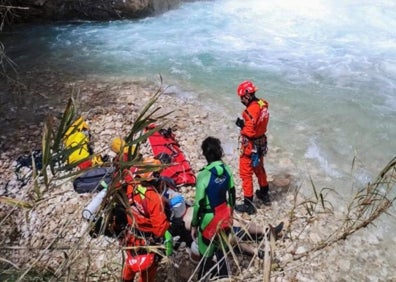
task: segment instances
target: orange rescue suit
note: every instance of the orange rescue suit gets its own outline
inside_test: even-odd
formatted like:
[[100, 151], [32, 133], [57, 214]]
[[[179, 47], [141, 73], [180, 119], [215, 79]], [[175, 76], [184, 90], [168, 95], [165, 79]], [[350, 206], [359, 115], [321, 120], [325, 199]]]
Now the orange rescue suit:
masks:
[[161, 195], [153, 188], [148, 188], [138, 185], [138, 187], [134, 189], [132, 200], [131, 210], [135, 221], [136, 226], [135, 227], [141, 231], [145, 232], [149, 232], [158, 237], [163, 237], [165, 232], [169, 227], [170, 224], [167, 218], [165, 213], [163, 201]]
[[253, 182], [252, 177], [254, 173], [258, 179], [260, 187], [263, 187], [268, 185], [266, 173], [264, 167], [264, 160], [262, 154], [259, 159], [259, 165], [255, 167], [252, 166], [251, 161], [251, 154], [254, 147], [254, 140], [260, 138], [266, 138], [265, 135], [269, 119], [268, 102], [262, 99], [257, 99], [250, 102], [242, 114], [244, 122], [244, 126], [241, 130], [240, 134], [241, 150], [239, 167], [244, 197], [253, 197]]
[[[141, 232], [150, 233], [156, 238], [162, 238], [169, 227], [170, 223], [167, 219], [164, 209], [163, 201], [161, 195], [153, 188], [149, 187], [145, 187], [138, 185], [134, 190], [131, 185], [128, 184], [127, 195], [131, 204], [131, 209], [133, 220], [128, 216], [129, 224]], [[146, 281], [148, 282], [155, 281], [156, 271], [158, 266], [156, 261], [147, 269], [140, 272], [140, 277], [139, 281]], [[152, 242], [142, 242], [142, 238], [137, 238], [132, 233], [126, 239], [127, 247], [135, 247], [152, 244]], [[123, 281], [134, 281], [136, 272], [131, 269], [127, 263], [125, 263], [123, 271]], [[131, 252], [127, 252], [127, 262], [132, 255]]]

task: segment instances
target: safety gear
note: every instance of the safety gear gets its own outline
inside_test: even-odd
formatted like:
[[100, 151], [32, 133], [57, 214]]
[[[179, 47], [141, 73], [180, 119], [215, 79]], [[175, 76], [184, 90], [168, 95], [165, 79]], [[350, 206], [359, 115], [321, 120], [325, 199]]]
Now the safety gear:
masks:
[[244, 81], [238, 86], [237, 91], [237, 93], [239, 97], [243, 97], [247, 94], [251, 94], [257, 92], [255, 91], [259, 90], [252, 82], [247, 80], [248, 81]]
[[167, 189], [167, 190], [164, 194], [164, 195], [169, 201], [170, 208], [175, 218], [182, 218], [184, 215], [186, 211], [186, 205], [184, 197], [181, 193], [177, 192], [172, 189]]
[[244, 120], [239, 118], [239, 116], [236, 120], [235, 124], [242, 129], [243, 129], [244, 125]]
[[67, 130], [64, 136], [66, 138], [67, 138], [72, 134], [76, 132], [86, 131], [89, 130], [89, 126], [87, 122], [82, 118], [84, 117], [80, 117], [76, 120], [75, 120]]
[[[164, 130], [160, 130], [155, 132], [148, 137], [148, 140], [154, 156], [159, 159], [160, 157], [163, 164], [171, 164], [168, 166], [164, 167], [160, 175], [172, 178], [178, 186], [194, 186], [196, 182], [196, 178], [195, 174], [192, 169], [190, 164], [185, 155], [181, 149], [180, 145], [174, 133], [172, 133], [172, 129], [170, 128]], [[150, 125], [148, 129], [154, 129], [156, 125]], [[161, 153], [165, 153], [166, 155], [161, 156]]]
[[256, 209], [253, 204], [252, 201], [253, 201], [253, 197], [245, 197], [244, 199], [244, 203], [239, 205], [237, 205], [235, 206], [235, 210], [239, 212], [245, 212], [249, 214], [250, 215], [252, 215], [256, 213]]
[[214, 214], [213, 218], [205, 228], [202, 232], [202, 236], [209, 241], [212, 240], [215, 235], [221, 230], [230, 230], [232, 225], [232, 210], [230, 206], [228, 206], [226, 202], [225, 202], [215, 207], [214, 208]]
[[[163, 202], [161, 195], [151, 186], [145, 187], [139, 185], [131, 191], [132, 194], [126, 196], [131, 196], [130, 206], [131, 216], [128, 216], [128, 225], [134, 227], [128, 230], [127, 239], [123, 241], [126, 246], [131, 248], [127, 250], [128, 259], [133, 259], [129, 262], [136, 262], [131, 265], [127, 260], [124, 266], [123, 275], [124, 281], [134, 281], [135, 274], [140, 272], [141, 281], [155, 281], [156, 272], [158, 265], [158, 261], [155, 257], [155, 252], [146, 247], [154, 245], [164, 244], [166, 255], [172, 255], [172, 237], [168, 231], [170, 224], [166, 217], [164, 209]], [[139, 266], [139, 259], [149, 259], [147, 263], [148, 268], [133, 268], [134, 265]], [[151, 264], [149, 262], [153, 257]], [[147, 254], [141, 252], [149, 252]], [[128, 185], [128, 190], [131, 185]]]
[[[198, 239], [199, 250], [201, 254], [207, 258], [212, 257], [221, 244], [220, 242], [224, 243], [225, 235], [231, 231], [232, 225], [232, 208], [235, 204], [235, 186], [231, 168], [220, 160], [210, 163], [200, 171], [197, 178], [195, 202], [200, 204], [194, 205], [193, 214], [191, 222], [191, 229], [193, 232], [199, 228]], [[212, 244], [212, 239], [220, 243]], [[215, 234], [215, 238], [212, 238]]]
[[269, 119], [268, 102], [262, 99], [255, 98], [245, 109], [242, 114], [245, 124], [245, 125], [241, 131], [240, 143], [241, 141], [241, 153], [239, 165], [240, 177], [242, 181], [242, 185], [244, 197], [253, 197], [254, 193], [253, 186], [253, 173], [257, 178], [260, 188], [268, 185], [266, 173], [264, 167], [264, 159], [263, 157], [267, 150], [267, 138], [265, 136]]
[[[128, 154], [129, 148], [131, 148], [131, 153], [133, 153], [134, 152], [136, 147], [135, 145], [129, 146], [127, 146], [125, 142], [122, 138], [118, 137], [115, 137], [112, 141], [110, 145], [110, 148], [114, 153], [119, 154], [122, 149], [124, 154]], [[127, 160], [127, 157], [124, 157], [124, 160]]]
[[119, 137], [115, 137], [112, 141], [110, 147], [112, 151], [118, 154], [121, 150], [122, 147], [123, 149], [125, 145], [125, 141]]
[[264, 166], [264, 160], [263, 156], [259, 156], [259, 163], [256, 167], [252, 167], [252, 161], [251, 156], [245, 155], [241, 155], [239, 161], [239, 171], [242, 182], [243, 193], [245, 197], [253, 197], [254, 192], [253, 183], [253, 175], [255, 175], [257, 179], [259, 186], [262, 187], [267, 186], [268, 184], [266, 172]]
[[268, 186], [264, 187], [261, 187], [259, 191], [258, 189], [256, 192], [256, 197], [261, 200], [263, 201], [264, 205], [269, 206], [271, 205], [271, 201], [269, 195], [269, 190]]
[[[270, 115], [268, 110], [269, 104], [265, 100], [261, 99], [255, 99], [250, 103], [242, 113], [242, 117], [244, 121], [244, 126], [241, 131], [241, 135], [248, 139], [253, 145], [253, 141], [258, 140], [264, 137], [266, 133]], [[262, 140], [263, 142], [267, 140]]]
[[92, 163], [91, 160], [87, 160], [92, 153], [92, 149], [90, 146], [90, 141], [89, 126], [81, 116], [78, 119], [74, 121], [66, 131], [63, 137], [63, 141], [65, 146], [69, 151], [67, 158], [68, 164], [78, 164], [79, 169], [85, 169], [90, 167]]
[[135, 225], [137, 229], [143, 232], [148, 232], [152, 233], [155, 237], [160, 238], [164, 236], [166, 230], [168, 230], [170, 224], [165, 214], [162, 196], [152, 187], [143, 187], [142, 185], [138, 185], [133, 190], [132, 194], [126, 196], [131, 197], [129, 201], [131, 205], [131, 210]]
[[150, 282], [155, 281], [156, 274], [158, 266], [154, 253], [147, 254], [143, 254], [134, 256], [127, 255], [124, 266], [122, 276], [122, 281], [134, 281], [136, 274], [140, 272], [140, 277], [139, 281], [144, 282]]
[[80, 162], [85, 159], [87, 159], [90, 155], [88, 144], [89, 140], [88, 136], [86, 135], [82, 132], [76, 132], [72, 134], [65, 140], [65, 145], [68, 150], [70, 150], [70, 154], [68, 156], [68, 164], [72, 164]]
[[[142, 168], [137, 168], [136, 172], [135, 177], [145, 179], [143, 180], [149, 181], [155, 179], [154, 174], [158, 169], [156, 169], [152, 167], [151, 168], [147, 167], [148, 168], [140, 167]], [[161, 161], [157, 159], [150, 157], [149, 158], [145, 158], [142, 163], [148, 166], [159, 166], [161, 165]]]
[[260, 162], [259, 155], [256, 148], [254, 147], [256, 146], [254, 146], [251, 153], [251, 164], [253, 168], [254, 168], [258, 166]]
[[[211, 163], [202, 169], [199, 174], [200, 180], [196, 187], [196, 201], [200, 203], [199, 209], [194, 206], [194, 211], [193, 218], [191, 222], [192, 227], [200, 225], [201, 230], [204, 230], [213, 219], [216, 211], [215, 208], [225, 203], [229, 206], [234, 206], [235, 202], [235, 192], [234, 181], [230, 167], [221, 161], [216, 161]], [[201, 193], [202, 190], [205, 193]]]
[[101, 155], [97, 154], [99, 155], [94, 155], [91, 160], [92, 164], [90, 165], [93, 167], [98, 166], [102, 166], [104, 162], [104, 161]]
[[130, 268], [133, 272], [139, 272], [143, 271], [147, 269], [152, 265], [155, 260], [155, 254], [153, 253], [148, 253], [146, 254], [136, 255], [132, 256], [128, 256], [126, 262], [126, 267]]

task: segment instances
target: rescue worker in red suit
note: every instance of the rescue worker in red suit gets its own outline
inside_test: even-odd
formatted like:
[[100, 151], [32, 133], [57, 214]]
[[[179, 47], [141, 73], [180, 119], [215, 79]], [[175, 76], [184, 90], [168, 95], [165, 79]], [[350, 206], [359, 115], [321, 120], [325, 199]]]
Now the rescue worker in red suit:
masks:
[[[127, 195], [131, 208], [132, 215], [134, 220], [131, 231], [126, 238], [127, 242], [125, 242], [127, 247], [137, 247], [141, 245], [141, 235], [145, 241], [143, 246], [152, 245], [161, 245], [165, 240], [166, 250], [166, 255], [170, 256], [172, 252], [172, 238], [169, 232], [170, 223], [167, 218], [162, 197], [157, 191], [153, 185], [155, 179], [151, 170], [147, 172], [138, 174], [139, 178], [144, 179], [141, 183], [132, 188], [130, 184], [127, 190]], [[138, 270], [130, 263], [137, 259], [136, 255], [140, 252], [132, 249], [127, 251], [127, 257], [123, 271], [123, 281], [133, 282]], [[140, 271], [140, 281], [145, 282], [155, 281], [156, 272], [158, 267], [158, 257], [151, 252], [154, 261], [147, 269]], [[160, 165], [159, 160], [147, 159], [143, 162], [150, 165]], [[147, 249], [142, 252], [146, 253]]]
[[263, 99], [256, 98], [255, 94], [258, 89], [251, 81], [244, 81], [237, 87], [237, 93], [242, 102], [246, 107], [242, 114], [243, 119], [237, 118], [236, 124], [240, 129], [240, 139], [241, 147], [239, 168], [243, 191], [244, 196], [244, 200], [243, 204], [237, 205], [234, 210], [241, 212], [246, 212], [249, 214], [255, 214], [256, 210], [253, 204], [253, 173], [257, 177], [260, 189], [256, 191], [256, 197], [261, 200], [266, 205], [271, 205], [271, 201], [269, 195], [269, 189], [266, 172], [264, 166], [264, 156], [267, 151], [267, 140], [266, 136], [267, 126], [269, 119], [268, 102]]
[[[172, 253], [172, 237], [168, 230], [170, 226], [170, 224], [165, 213], [164, 205], [162, 197], [157, 191], [153, 185], [155, 179], [151, 170], [150, 172], [138, 173], [135, 177], [141, 177], [140, 183], [127, 183], [124, 187], [130, 206], [126, 208], [121, 204], [118, 204], [112, 209], [104, 235], [109, 236], [116, 236], [121, 246], [125, 247], [126, 257], [122, 275], [122, 281], [127, 282], [133, 282], [139, 272], [139, 282], [154, 282], [161, 255], [157, 254], [165, 245], [165, 255], [169, 257]], [[96, 235], [101, 228], [101, 223], [96, 223]], [[149, 248], [155, 248], [157, 245], [157, 252], [150, 251]]]

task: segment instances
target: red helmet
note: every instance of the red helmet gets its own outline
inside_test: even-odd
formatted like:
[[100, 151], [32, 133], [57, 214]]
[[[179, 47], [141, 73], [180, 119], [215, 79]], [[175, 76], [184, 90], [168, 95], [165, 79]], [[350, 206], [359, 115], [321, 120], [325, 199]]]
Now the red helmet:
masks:
[[258, 89], [252, 82], [247, 80], [243, 82], [238, 86], [237, 91], [238, 96], [241, 97], [245, 96], [246, 94], [250, 94], [256, 92]]

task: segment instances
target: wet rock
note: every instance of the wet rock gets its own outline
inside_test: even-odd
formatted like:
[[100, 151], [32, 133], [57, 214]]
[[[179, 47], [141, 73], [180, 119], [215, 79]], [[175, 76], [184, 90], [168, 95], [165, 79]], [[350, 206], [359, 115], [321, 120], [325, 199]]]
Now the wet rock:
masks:
[[277, 178], [273, 180], [273, 184], [279, 187], [284, 187], [289, 186], [291, 182], [290, 179], [284, 178]]

